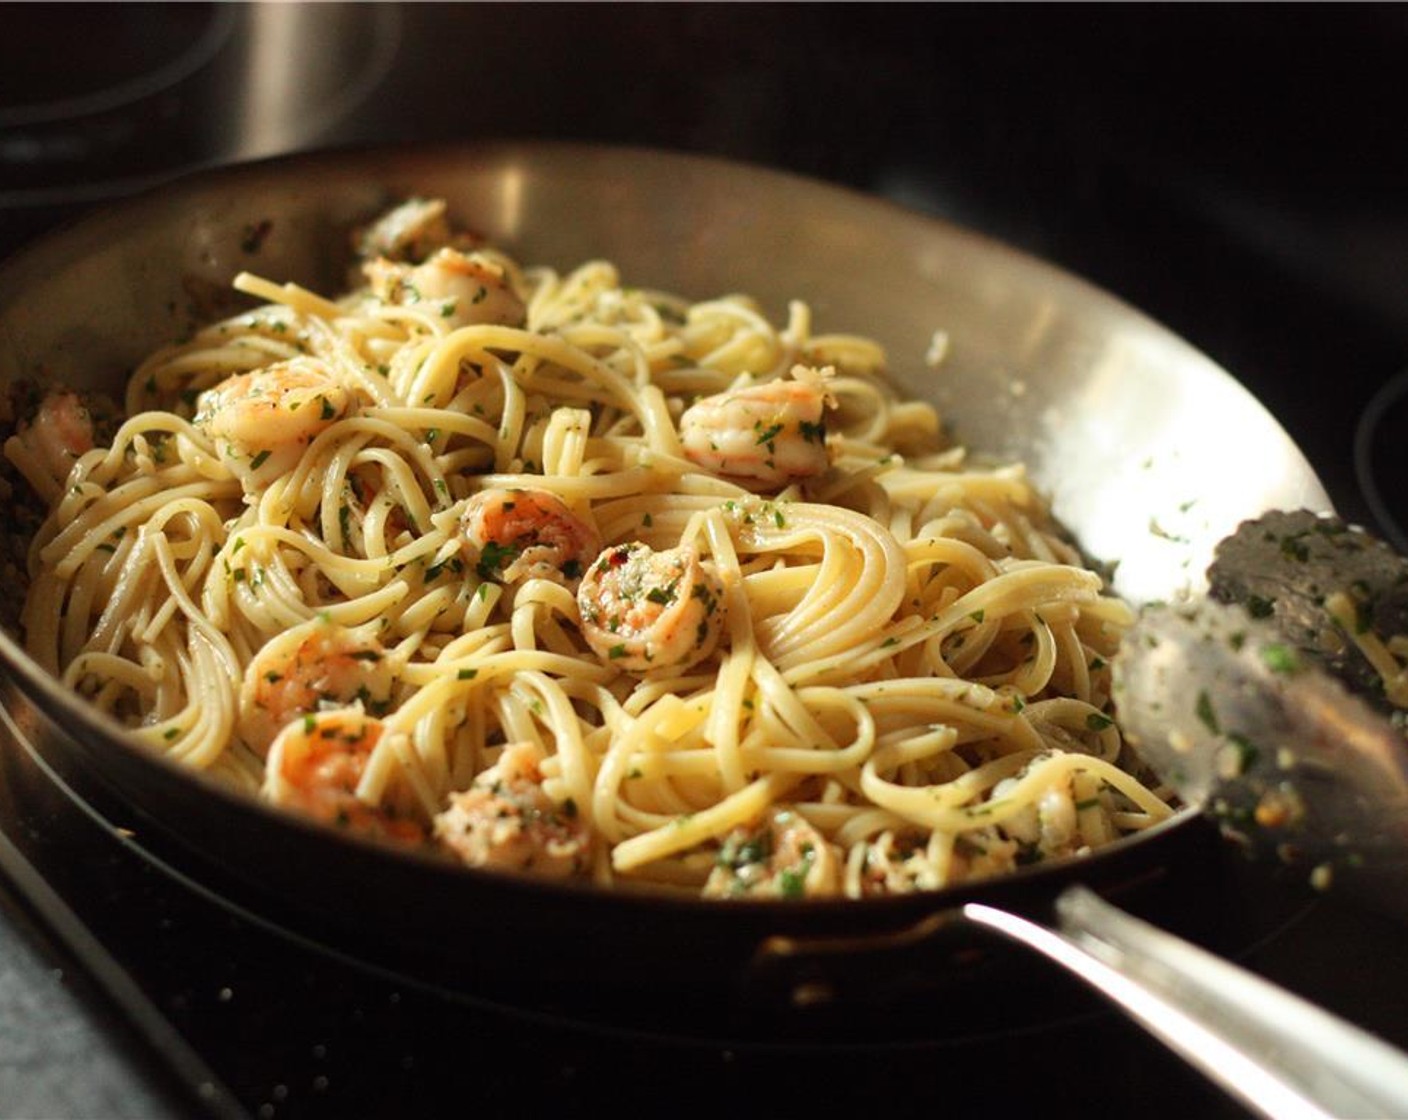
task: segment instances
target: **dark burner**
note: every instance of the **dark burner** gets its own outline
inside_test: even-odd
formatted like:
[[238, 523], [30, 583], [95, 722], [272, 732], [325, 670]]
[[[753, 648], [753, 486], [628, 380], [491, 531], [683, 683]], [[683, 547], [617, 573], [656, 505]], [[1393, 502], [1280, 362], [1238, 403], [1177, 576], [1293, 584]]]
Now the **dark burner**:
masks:
[[1384, 537], [1400, 552], [1408, 554], [1408, 473], [1405, 469], [1405, 451], [1408, 447], [1408, 368], [1385, 383], [1372, 397], [1361, 416], [1355, 433], [1354, 462], [1357, 479], [1370, 512]]
[[7, 81], [0, 102], [0, 168], [5, 184], [0, 200], [9, 205], [32, 205], [100, 195], [108, 184], [198, 162], [215, 154], [207, 124], [215, 111], [210, 84], [202, 80], [231, 40], [241, 17], [237, 8], [214, 4], [187, 4], [156, 7], [79, 3], [56, 14], [46, 7], [15, 6], [7, 12], [6, 34], [0, 37], [0, 71]]

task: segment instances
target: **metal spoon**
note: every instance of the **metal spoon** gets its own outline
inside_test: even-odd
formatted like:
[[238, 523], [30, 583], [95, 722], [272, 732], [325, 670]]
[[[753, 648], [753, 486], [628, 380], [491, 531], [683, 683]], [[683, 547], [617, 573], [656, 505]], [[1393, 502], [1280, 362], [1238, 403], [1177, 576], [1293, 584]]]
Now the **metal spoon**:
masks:
[[1408, 1116], [1408, 1056], [1356, 1027], [1233, 964], [1128, 915], [1081, 886], [1067, 889], [1057, 900], [1058, 931], [979, 903], [961, 907], [961, 917], [1035, 950], [1090, 985], [1253, 1112], [1277, 1120], [1293, 1118]]
[[[760, 948], [751, 978], [764, 991], [789, 993], [794, 1007], [822, 1007], [836, 995], [822, 978], [837, 975], [829, 960], [876, 952], [906, 953], [927, 944], [944, 944], [946, 933], [958, 926], [976, 926], [1032, 950], [1090, 986], [1257, 1115], [1279, 1120], [1338, 1117], [1408, 1117], [1408, 1055], [1354, 1026], [1231, 963], [1125, 913], [1083, 886], [1067, 888], [1057, 899], [1055, 929], [992, 906], [971, 903], [932, 914], [916, 925], [885, 936], [769, 937]], [[864, 985], [868, 972], [864, 968], [839, 971]]]
[[1189, 804], [1202, 806], [1227, 835], [1256, 855], [1304, 870], [1316, 887], [1352, 890], [1360, 900], [1408, 920], [1408, 740], [1371, 706], [1313, 664], [1270, 623], [1251, 619], [1239, 608], [1206, 601], [1194, 605], [1146, 612], [1128, 636], [1116, 665], [1115, 697], [1123, 730], [1141, 758]]
[[1393, 633], [1408, 633], [1408, 561], [1359, 529], [1303, 511], [1271, 514], [1245, 525], [1220, 545], [1209, 575], [1213, 594], [1233, 601], [1231, 605], [1210, 600], [1146, 609], [1124, 640], [1115, 664], [1114, 696], [1121, 727], [1142, 760], [1188, 804], [1202, 806], [1227, 835], [1258, 856], [1305, 870], [1316, 887], [1353, 891], [1362, 902], [1408, 920], [1408, 739], [1388, 695], [1401, 686], [1366, 659], [1359, 646], [1371, 637], [1381, 651]]

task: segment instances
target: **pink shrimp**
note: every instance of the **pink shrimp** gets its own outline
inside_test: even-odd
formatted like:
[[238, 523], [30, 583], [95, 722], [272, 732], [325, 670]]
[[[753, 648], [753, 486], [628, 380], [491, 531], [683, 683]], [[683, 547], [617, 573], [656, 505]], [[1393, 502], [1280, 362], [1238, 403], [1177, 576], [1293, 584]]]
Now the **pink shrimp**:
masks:
[[268, 755], [262, 795], [272, 803], [322, 823], [397, 845], [424, 843], [427, 832], [422, 824], [389, 808], [368, 804], [355, 794], [371, 754], [384, 729], [381, 721], [354, 707], [309, 714], [287, 726], [274, 741]]
[[59, 498], [76, 459], [94, 447], [94, 428], [92, 415], [77, 393], [69, 390], [57, 390], [49, 393], [43, 398], [35, 415], [28, 423], [22, 423], [5, 447], [7, 454], [38, 493], [51, 503]]
[[814, 826], [792, 808], [778, 807], [762, 820], [735, 830], [726, 837], [720, 849], [715, 866], [703, 890], [704, 896], [718, 898], [758, 897], [800, 898], [833, 896], [841, 891], [841, 861], [837, 851]]
[[464, 550], [482, 580], [496, 579], [511, 583], [528, 576], [570, 580], [579, 578], [588, 559], [596, 555], [601, 543], [595, 528], [578, 516], [555, 494], [544, 490], [490, 488], [479, 492], [469, 499], [460, 521]]
[[239, 735], [256, 753], [264, 754], [276, 736], [287, 725], [321, 709], [359, 704], [373, 715], [383, 714], [390, 706], [395, 673], [382, 645], [374, 638], [326, 621], [316, 620], [279, 635], [264, 646], [247, 667], [240, 697]]
[[425, 305], [451, 328], [482, 324], [522, 326], [526, 317], [526, 307], [515, 291], [503, 267], [491, 258], [479, 253], [466, 254], [446, 247], [421, 264], [412, 267], [381, 258], [368, 263], [364, 268], [374, 294], [385, 302], [409, 306]]
[[308, 442], [349, 412], [354, 397], [324, 362], [306, 356], [231, 376], [200, 395], [194, 421], [214, 441], [219, 455], [247, 486], [263, 485], [294, 467]]
[[695, 402], [680, 418], [680, 438], [686, 457], [710, 472], [732, 478], [755, 482], [765, 487], [778, 487], [825, 472], [830, 462], [826, 440], [825, 409], [835, 402], [825, 388], [824, 374], [798, 365], [791, 380], [778, 380], [727, 391]]
[[451, 244], [453, 236], [447, 216], [446, 202], [441, 199], [411, 198], [391, 209], [357, 234], [356, 241], [359, 255], [368, 259], [384, 257], [397, 262], [422, 260], [434, 251]]
[[711, 654], [720, 639], [724, 613], [723, 585], [711, 566], [701, 560], [693, 548], [684, 547], [657, 552], [638, 541], [605, 549], [588, 569], [577, 594], [583, 636], [595, 652], [609, 665], [635, 672], [693, 665]]
[[448, 808], [434, 818], [434, 834], [443, 846], [469, 866], [531, 873], [545, 878], [560, 879], [581, 873], [590, 865], [591, 833], [571, 802], [557, 804], [542, 788], [536, 747], [523, 742], [505, 748], [496, 765], [477, 776], [469, 789], [452, 795]]

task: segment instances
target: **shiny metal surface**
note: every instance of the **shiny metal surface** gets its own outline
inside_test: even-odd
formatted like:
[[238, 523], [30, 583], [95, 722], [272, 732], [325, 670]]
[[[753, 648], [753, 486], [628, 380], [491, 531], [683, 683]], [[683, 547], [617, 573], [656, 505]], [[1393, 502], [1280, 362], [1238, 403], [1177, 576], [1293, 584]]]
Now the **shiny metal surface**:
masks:
[[1276, 1120], [1307, 1120], [1337, 1116], [1400, 1116], [1408, 1112], [1408, 1055], [1349, 1023], [1232, 964], [1119, 911], [1083, 887], [1071, 887], [1058, 899], [1059, 933], [982, 905], [965, 906], [962, 916], [1030, 948], [1079, 977], [1255, 1113]]
[[0, 208], [29, 209], [118, 198], [203, 167], [276, 155], [320, 144], [383, 84], [397, 55], [404, 15], [396, 5], [335, 3], [315, 4], [190, 3], [176, 9], [137, 5], [92, 7], [81, 12], [85, 40], [71, 52], [53, 52], [50, 45], [72, 34], [76, 15], [69, 5], [28, 5], [7, 20], [7, 58], [26, 61], [0, 100]]
[[[616, 261], [628, 283], [671, 289], [695, 298], [746, 290], [780, 318], [790, 297], [807, 299], [819, 329], [863, 331], [886, 344], [893, 376], [909, 391], [936, 401], [956, 436], [987, 457], [1023, 459], [1089, 554], [1114, 568], [1115, 589], [1141, 602], [1198, 586], [1213, 545], [1242, 519], [1274, 506], [1326, 508], [1329, 503], [1312, 470], [1271, 416], [1227, 374], [1173, 335], [1110, 296], [1060, 271], [962, 230], [857, 194], [775, 172], [660, 152], [575, 145], [505, 144], [302, 157], [198, 177], [88, 219], [0, 266], [0, 377], [45, 375], [114, 392], [133, 363], [192, 324], [230, 309], [228, 280], [242, 268], [327, 291], [342, 286], [349, 226], [392, 199], [414, 193], [448, 197], [457, 220], [481, 231], [526, 262], [568, 267], [600, 255]], [[11, 635], [0, 632], [0, 660], [72, 752], [130, 791], [141, 789], [152, 814], [170, 812], [197, 779], [112, 742], [112, 727], [79, 707], [29, 661]], [[320, 847], [310, 828], [210, 791], [230, 812], [230, 839], [255, 826]], [[939, 329], [949, 335], [949, 355], [935, 371], [924, 356]]]
[[1285, 630], [1249, 616], [1243, 609], [1210, 600], [1147, 611], [1124, 637], [1115, 666], [1114, 693], [1124, 733], [1146, 763], [1188, 804], [1200, 806], [1247, 855], [1259, 857], [1270, 868], [1292, 868], [1322, 889], [1351, 894], [1373, 909], [1408, 920], [1408, 904], [1401, 887], [1408, 868], [1408, 744], [1401, 730], [1288, 641]]

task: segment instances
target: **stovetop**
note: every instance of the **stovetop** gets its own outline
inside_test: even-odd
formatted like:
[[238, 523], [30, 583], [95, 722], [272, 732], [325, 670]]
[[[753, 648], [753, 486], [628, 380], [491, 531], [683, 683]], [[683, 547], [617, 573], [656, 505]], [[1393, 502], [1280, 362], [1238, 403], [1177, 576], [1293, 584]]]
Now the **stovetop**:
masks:
[[[1408, 192], [1408, 21], [1397, 7], [1331, 8], [433, 5], [191, 6], [9, 6], [0, 106], [0, 250], [9, 251], [94, 203], [196, 166], [314, 146], [491, 137], [551, 137], [672, 147], [766, 164], [852, 186], [981, 230], [1082, 274], [1186, 336], [1256, 392], [1308, 455], [1341, 512], [1408, 547], [1403, 448], [1408, 430]], [[513, 1011], [342, 959], [180, 881], [85, 814], [9, 736], [0, 736], [0, 962], [0, 1114], [70, 1117], [416, 1115], [455, 1106], [487, 1115], [594, 1112], [607, 1105], [646, 1115], [724, 1107], [743, 1115], [882, 1108], [907, 1113], [1049, 1106], [1071, 1095], [1096, 1114], [1240, 1116], [1244, 1113], [1067, 980], [1070, 1016], [977, 1037], [946, 1030], [872, 1045], [675, 1037]], [[1316, 899], [1216, 848], [1196, 905], [1235, 914], [1241, 934], [1227, 948], [1257, 971], [1392, 1040], [1408, 1046], [1408, 941], [1394, 924], [1335, 899]], [[49, 73], [36, 46], [96, 18], [89, 66]], [[307, 85], [285, 87], [314, 42], [346, 64], [306, 63]]]

